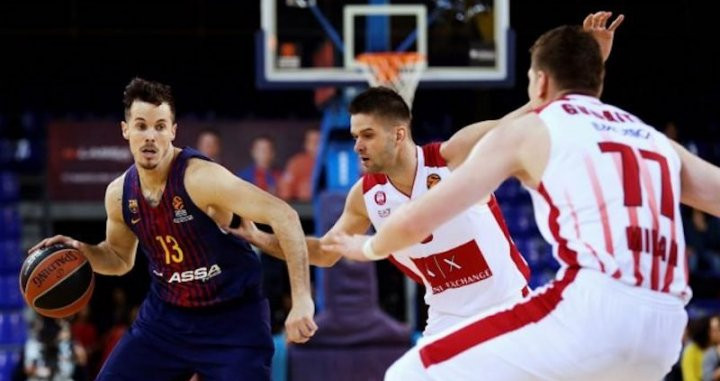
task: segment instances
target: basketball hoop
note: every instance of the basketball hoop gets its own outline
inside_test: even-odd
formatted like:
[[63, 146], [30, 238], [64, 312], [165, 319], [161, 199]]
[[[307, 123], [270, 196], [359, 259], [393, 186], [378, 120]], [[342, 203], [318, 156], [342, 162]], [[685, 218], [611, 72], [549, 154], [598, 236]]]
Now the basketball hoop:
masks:
[[403, 97], [409, 107], [412, 108], [412, 101], [422, 73], [426, 66], [426, 62], [425, 57], [418, 53], [398, 52], [375, 52], [373, 53], [364, 53], [357, 56], [356, 61], [371, 86], [384, 86], [394, 90]]

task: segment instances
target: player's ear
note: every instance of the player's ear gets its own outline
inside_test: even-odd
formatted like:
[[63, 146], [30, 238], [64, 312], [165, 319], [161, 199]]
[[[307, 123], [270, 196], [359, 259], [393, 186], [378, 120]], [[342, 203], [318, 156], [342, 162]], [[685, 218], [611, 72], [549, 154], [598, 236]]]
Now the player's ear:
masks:
[[537, 84], [536, 89], [537, 93], [537, 97], [541, 99], [545, 99], [547, 97], [549, 89], [549, 77], [546, 72], [542, 70], [537, 70]]
[[171, 135], [172, 133], [171, 141], [174, 141], [175, 137], [176, 137], [177, 123], [173, 123], [172, 127], [171, 128]]
[[405, 126], [401, 125], [396, 128], [396, 142], [400, 143], [401, 142], [407, 137], [407, 131]]
[[125, 140], [129, 140], [129, 125], [124, 121], [122, 121], [121, 124], [122, 135]]

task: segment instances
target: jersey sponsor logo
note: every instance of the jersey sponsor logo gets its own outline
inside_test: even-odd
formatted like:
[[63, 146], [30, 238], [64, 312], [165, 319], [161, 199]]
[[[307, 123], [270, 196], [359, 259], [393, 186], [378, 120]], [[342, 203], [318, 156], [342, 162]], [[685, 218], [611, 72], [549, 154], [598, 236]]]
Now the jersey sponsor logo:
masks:
[[430, 189], [441, 181], [441, 178], [439, 174], [434, 173], [427, 175], [426, 181], [426, 185], [427, 189]]
[[[222, 271], [218, 264], [215, 264], [210, 267], [200, 267], [193, 270], [184, 271], [180, 272], [175, 272], [169, 277], [168, 283], [183, 283], [195, 281], [200, 281], [205, 282], [214, 277], [222, 273]], [[158, 274], [154, 271], [153, 272], [157, 274]]]
[[386, 202], [386, 196], [385, 192], [381, 191], [377, 191], [374, 196], [374, 201], [375, 199], [376, 204], [381, 206], [385, 204]]
[[447, 251], [420, 258], [411, 258], [426, 280], [430, 285], [433, 294], [437, 294], [453, 288], [460, 288], [487, 279], [493, 275], [480, 249], [475, 241], [471, 240], [466, 243]]
[[378, 209], [378, 213], [379, 217], [384, 218], [390, 216], [391, 212], [391, 208], [385, 208], [387, 209], [379, 210]]
[[194, 218], [192, 215], [188, 214], [184, 206], [184, 202], [180, 196], [174, 196], [172, 202], [172, 206], [173, 204], [175, 218], [173, 220], [174, 223], [181, 223], [193, 220]]
[[619, 134], [628, 137], [643, 139], [648, 140], [651, 136], [650, 131], [640, 127], [621, 127], [613, 126], [602, 123], [592, 122], [593, 127], [600, 132], [611, 132]]

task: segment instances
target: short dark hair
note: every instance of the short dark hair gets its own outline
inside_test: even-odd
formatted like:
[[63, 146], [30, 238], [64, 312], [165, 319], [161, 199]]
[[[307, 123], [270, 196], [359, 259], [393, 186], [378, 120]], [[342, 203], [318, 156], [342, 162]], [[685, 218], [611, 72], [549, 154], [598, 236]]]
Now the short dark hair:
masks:
[[175, 108], [175, 103], [171, 87], [168, 85], [153, 81], [149, 81], [135, 76], [125, 88], [123, 95], [124, 111], [127, 120], [133, 102], [137, 100], [153, 104], [158, 106], [165, 102], [169, 105], [174, 122], [176, 113]]
[[372, 87], [357, 95], [352, 101], [349, 107], [349, 111], [352, 116], [359, 113], [368, 114], [395, 122], [407, 123], [409, 126], [411, 119], [411, 115], [409, 107], [401, 96], [393, 90], [380, 86], [378, 87]]
[[538, 38], [530, 49], [533, 68], [537, 70], [543, 70], [553, 77], [560, 90], [572, 90], [593, 95], [598, 95], [602, 87], [604, 72], [604, 65], [599, 45], [590, 33], [583, 30], [577, 26], [561, 26], [546, 32]]

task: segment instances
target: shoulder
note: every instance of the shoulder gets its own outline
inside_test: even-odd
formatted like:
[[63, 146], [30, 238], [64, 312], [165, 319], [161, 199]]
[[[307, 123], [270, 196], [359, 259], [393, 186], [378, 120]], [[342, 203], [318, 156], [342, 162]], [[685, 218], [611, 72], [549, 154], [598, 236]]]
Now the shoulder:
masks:
[[352, 210], [357, 214], [367, 216], [364, 198], [364, 194], [365, 192], [363, 182], [364, 182], [364, 178], [357, 181], [353, 186], [349, 192], [346, 199], [346, 209]]
[[353, 189], [357, 188], [357, 190], [361, 195], [367, 192], [371, 189], [376, 185], [382, 185], [386, 184], [388, 180], [386, 175], [381, 173], [365, 173], [362, 177], [353, 187]]
[[126, 173], [123, 174], [115, 179], [107, 186], [105, 196], [105, 203], [106, 211], [109, 217], [116, 217], [121, 216], [122, 212], [122, 207], [123, 191]]
[[440, 167], [447, 166], [447, 163], [443, 154], [444, 142], [433, 142], [424, 145], [421, 147], [423, 151], [425, 166], [434, 167]]
[[189, 158], [187, 164], [185, 171], [185, 180], [198, 178], [201, 179], [208, 179], [212, 177], [219, 172], [230, 172], [221, 165], [217, 163], [199, 158]]
[[106, 188], [106, 200], [115, 200], [118, 202], [122, 202], [123, 191], [125, 179], [126, 174], [124, 173], [118, 177], [108, 184]]

